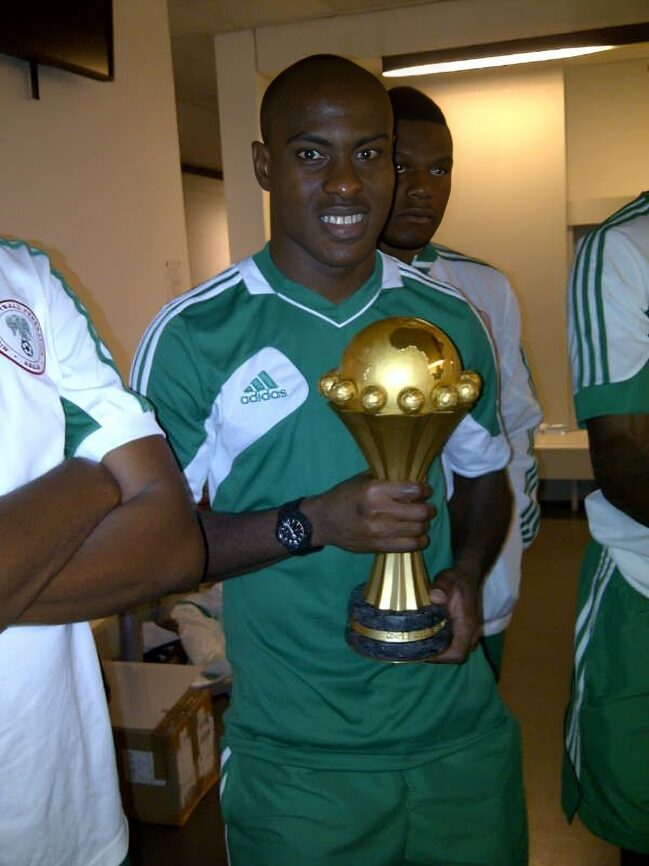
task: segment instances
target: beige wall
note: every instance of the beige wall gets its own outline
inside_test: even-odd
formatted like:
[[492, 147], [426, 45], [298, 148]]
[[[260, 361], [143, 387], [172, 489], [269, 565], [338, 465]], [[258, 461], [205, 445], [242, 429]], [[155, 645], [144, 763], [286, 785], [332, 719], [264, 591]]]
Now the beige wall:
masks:
[[645, 56], [622, 62], [572, 66], [566, 70], [566, 107], [568, 198], [574, 222], [593, 222], [601, 220], [621, 205], [620, 198], [630, 199], [649, 187], [649, 49], [647, 45]]
[[41, 100], [31, 100], [27, 64], [0, 56], [0, 108], [3, 116], [0, 145], [3, 172], [0, 202], [0, 233], [26, 238], [47, 248], [86, 304], [124, 372], [128, 370], [132, 353], [142, 332], [158, 308], [176, 292], [189, 286], [189, 279], [167, 14], [165, 0], [114, 0], [116, 81], [99, 82], [44, 67], [40, 68]]
[[260, 74], [256, 67], [256, 41], [251, 31], [244, 31], [215, 37], [215, 56], [219, 95], [219, 111], [223, 164], [228, 169], [224, 172], [226, 208], [228, 213], [230, 261], [237, 261], [259, 249], [267, 238], [268, 224], [267, 207], [264, 196], [255, 179], [251, 158], [251, 142], [259, 138], [259, 107], [263, 93], [270, 79]]
[[183, 172], [183, 187], [191, 281], [192, 285], [198, 285], [226, 268], [230, 264], [227, 217], [223, 181], [195, 175]]
[[556, 336], [565, 332], [565, 290], [567, 271], [565, 212], [565, 170], [563, 76], [560, 69], [549, 70], [541, 66], [531, 70], [511, 70], [498, 73], [404, 79], [399, 81], [423, 89], [442, 106], [454, 138], [453, 186], [449, 205], [436, 239], [460, 251], [486, 260], [508, 274], [520, 303], [525, 344], [547, 422], [567, 423], [571, 414], [566, 343]]

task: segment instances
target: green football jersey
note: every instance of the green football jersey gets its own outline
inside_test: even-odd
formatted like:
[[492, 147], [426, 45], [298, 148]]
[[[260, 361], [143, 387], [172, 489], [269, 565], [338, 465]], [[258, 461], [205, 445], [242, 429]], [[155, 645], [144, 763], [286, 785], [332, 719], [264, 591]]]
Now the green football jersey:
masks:
[[[338, 305], [284, 277], [273, 264], [268, 247], [165, 306], [144, 335], [134, 363], [132, 386], [151, 400], [198, 501], [206, 485], [213, 510], [240, 512], [271, 508], [298, 497], [320, 493], [367, 468], [355, 442], [317, 390], [320, 375], [338, 366], [345, 346], [363, 327], [388, 316], [418, 316], [439, 325], [455, 343], [465, 368], [479, 372], [484, 382], [482, 396], [450, 439], [444, 452], [453, 471], [472, 477], [505, 467], [510, 455], [498, 418], [498, 385], [492, 345], [482, 323], [458, 291], [378, 252], [372, 277], [352, 296]], [[349, 592], [369, 577], [372, 557], [329, 547], [311, 556], [290, 558], [224, 583], [224, 626], [234, 686], [223, 742], [237, 750], [268, 759], [309, 766], [368, 769], [413, 766], [442, 751], [452, 751], [501, 723], [506, 713], [483, 655], [475, 652], [463, 666], [390, 665], [363, 658], [349, 650], [344, 638]], [[440, 460], [431, 467], [432, 502], [438, 509], [424, 556], [431, 577], [451, 563], [449, 520]]]

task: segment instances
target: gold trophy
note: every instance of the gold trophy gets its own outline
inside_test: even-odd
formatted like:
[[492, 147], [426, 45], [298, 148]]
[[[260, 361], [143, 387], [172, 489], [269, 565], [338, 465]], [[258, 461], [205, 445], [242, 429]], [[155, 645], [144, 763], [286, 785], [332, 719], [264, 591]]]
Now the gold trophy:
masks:
[[[319, 381], [320, 391], [356, 440], [375, 478], [396, 481], [425, 480], [431, 463], [440, 452], [450, 435], [479, 397], [482, 381], [477, 373], [462, 370], [460, 358], [454, 344], [442, 330], [421, 318], [394, 317], [380, 320], [359, 332], [345, 348], [339, 369], [324, 374]], [[443, 606], [430, 604], [429, 583], [421, 551], [376, 554], [369, 581], [352, 591], [346, 634], [349, 645], [362, 655], [388, 662], [419, 662], [444, 650], [451, 641], [451, 627]]]

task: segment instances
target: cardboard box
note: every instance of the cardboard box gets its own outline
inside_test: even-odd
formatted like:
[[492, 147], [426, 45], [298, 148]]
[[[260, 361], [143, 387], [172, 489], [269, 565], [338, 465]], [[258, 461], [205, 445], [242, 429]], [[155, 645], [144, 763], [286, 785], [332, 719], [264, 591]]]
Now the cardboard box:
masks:
[[179, 826], [183, 825], [201, 798], [218, 779], [219, 763], [210, 689], [191, 687], [200, 677], [201, 666], [106, 661], [104, 667], [111, 695], [109, 705], [124, 808], [128, 815], [142, 821]]

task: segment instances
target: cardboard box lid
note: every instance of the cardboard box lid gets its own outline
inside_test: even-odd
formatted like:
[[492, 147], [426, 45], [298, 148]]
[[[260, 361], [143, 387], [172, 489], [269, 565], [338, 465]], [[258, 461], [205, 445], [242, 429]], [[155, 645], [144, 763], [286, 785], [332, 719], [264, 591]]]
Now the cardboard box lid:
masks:
[[202, 667], [198, 665], [182, 665], [133, 662], [104, 662], [104, 669], [111, 692], [109, 707], [113, 727], [153, 731], [192, 684], [201, 678]]

